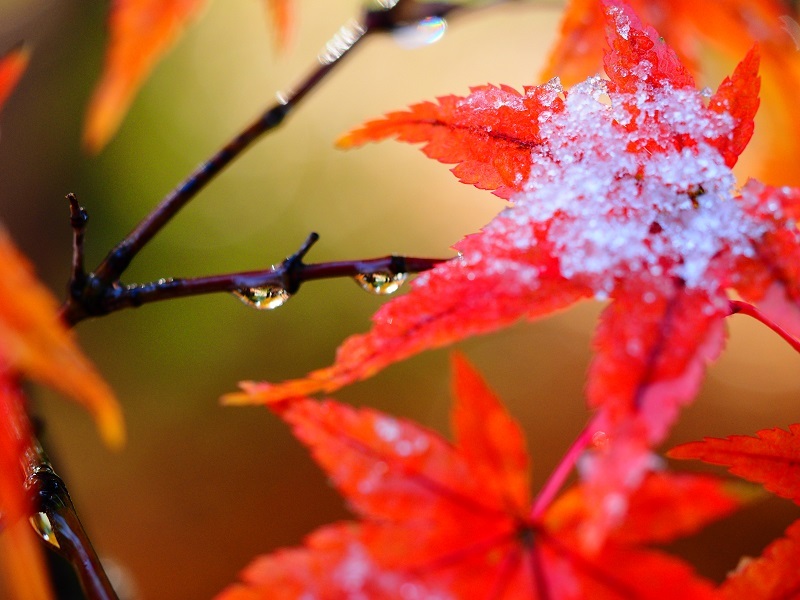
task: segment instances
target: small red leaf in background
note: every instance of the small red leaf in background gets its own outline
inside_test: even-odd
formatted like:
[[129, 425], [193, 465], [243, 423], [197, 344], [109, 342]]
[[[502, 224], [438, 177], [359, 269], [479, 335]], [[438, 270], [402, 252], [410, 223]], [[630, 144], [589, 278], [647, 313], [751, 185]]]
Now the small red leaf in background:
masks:
[[135, 95], [144, 80], [164, 53], [170, 49], [191, 19], [206, 5], [206, 0], [112, 0], [108, 24], [110, 39], [107, 48], [103, 75], [95, 90], [88, 110], [84, 133], [84, 142], [90, 151], [97, 152], [102, 149], [117, 130]]
[[241, 575], [243, 583], [227, 588], [217, 600], [252, 600], [266, 598], [418, 598], [572, 598], [657, 600], [671, 598], [714, 599], [714, 588], [679, 559], [640, 547], [644, 543], [663, 542], [695, 532], [704, 525], [728, 515], [750, 498], [711, 476], [659, 474], [649, 476], [631, 499], [628, 521], [594, 553], [583, 547], [581, 529], [593, 516], [590, 497], [580, 486], [565, 493], [537, 519], [531, 518], [529, 460], [520, 429], [475, 370], [461, 356], [454, 357], [456, 401], [452, 413], [455, 445], [414, 423], [367, 409], [355, 409], [338, 403], [300, 398], [271, 405], [312, 453], [361, 521], [322, 528], [307, 538], [303, 548], [284, 550], [256, 559]]
[[[800, 180], [794, 158], [797, 154], [800, 137], [800, 122], [796, 117], [796, 99], [800, 85], [800, 55], [791, 36], [785, 30], [785, 19], [799, 18], [796, 12], [790, 16], [788, 4], [779, 0], [717, 0], [703, 4], [703, 10], [698, 10], [697, 3], [690, 0], [631, 0], [629, 4], [648, 22], [652, 23], [670, 46], [675, 49], [681, 63], [698, 77], [701, 61], [704, 67], [711, 66], [708, 56], [718, 63], [721, 56], [727, 63], [737, 60], [757, 41], [763, 53], [764, 99], [769, 126], [759, 127], [759, 148], [763, 148], [763, 156], [760, 161], [764, 174], [777, 183], [799, 184]], [[605, 22], [601, 3], [594, 0], [570, 0], [562, 20], [560, 36], [550, 55], [544, 78], [560, 77], [568, 86], [600, 71], [602, 65], [602, 44]]]
[[668, 456], [679, 459], [696, 459], [707, 463], [725, 466], [733, 474], [753, 482], [763, 484], [766, 489], [779, 496], [790, 499], [800, 504], [800, 424], [790, 425], [789, 432], [779, 428], [758, 431], [754, 437], [740, 435], [730, 436], [724, 439], [706, 438], [702, 441], [684, 444], [670, 450]]
[[744, 559], [739, 568], [727, 578], [721, 587], [722, 598], [726, 600], [797, 600], [800, 596], [800, 524], [798, 520], [787, 529], [785, 538], [774, 541], [766, 548], [761, 557], [754, 559]]
[[25, 48], [20, 46], [8, 52], [0, 58], [0, 109], [4, 105], [7, 99], [15, 87], [25, 70], [29, 61], [29, 52]]

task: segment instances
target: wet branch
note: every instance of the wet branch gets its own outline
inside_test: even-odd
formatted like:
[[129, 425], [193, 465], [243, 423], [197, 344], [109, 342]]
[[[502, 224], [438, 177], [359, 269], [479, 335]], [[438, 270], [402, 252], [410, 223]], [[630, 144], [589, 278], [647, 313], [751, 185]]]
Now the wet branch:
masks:
[[67, 323], [73, 325], [86, 318], [102, 315], [155, 302], [214, 293], [234, 293], [245, 294], [251, 290], [268, 289], [284, 292], [289, 295], [295, 294], [303, 283], [314, 280], [347, 277], [353, 278], [361, 276], [394, 276], [425, 271], [448, 259], [440, 258], [426, 258], [391, 255], [376, 258], [306, 264], [302, 260], [319, 237], [317, 233], [312, 233], [298, 251], [268, 269], [194, 278], [178, 278], [160, 279], [151, 283], [126, 285], [118, 284], [105, 288], [92, 298], [91, 304], [80, 302], [67, 302], [62, 309], [62, 319]]
[[26, 454], [24, 467], [26, 471], [26, 488], [33, 499], [34, 504], [32, 522], [43, 541], [70, 563], [84, 591], [87, 600], [119, 600], [81, 523], [66, 487], [63, 481], [53, 468], [39, 443], [34, 439]]
[[262, 135], [276, 128], [297, 105], [330, 73], [336, 68], [367, 35], [395, 30], [418, 22], [427, 17], [444, 16], [461, 7], [445, 2], [420, 2], [416, 0], [400, 0], [390, 8], [367, 10], [360, 21], [355, 20], [343, 26], [329, 42], [318, 59], [318, 63], [294, 90], [279, 97], [278, 101], [210, 158], [199, 166], [182, 182], [175, 188], [107, 255], [90, 277], [97, 282], [92, 285], [108, 286], [117, 281], [141, 249], [192, 199], [217, 175]]

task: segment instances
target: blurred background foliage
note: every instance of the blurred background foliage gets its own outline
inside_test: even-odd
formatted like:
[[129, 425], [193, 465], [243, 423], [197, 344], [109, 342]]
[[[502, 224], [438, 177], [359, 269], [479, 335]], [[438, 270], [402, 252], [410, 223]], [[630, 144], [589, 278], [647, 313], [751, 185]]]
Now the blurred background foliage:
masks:
[[[282, 380], [328, 364], [344, 336], [367, 329], [370, 316], [382, 301], [345, 280], [309, 283], [285, 306], [273, 312], [258, 312], [225, 295], [181, 300], [130, 310], [77, 326], [84, 349], [118, 393], [127, 417], [129, 441], [122, 453], [110, 453], [101, 444], [87, 416], [41, 388], [31, 391], [46, 423], [46, 439], [99, 554], [124, 568], [141, 598], [206, 599], [227, 584], [255, 555], [297, 543], [316, 526], [347, 517], [346, 508], [283, 425], [262, 408], [223, 408], [216, 399], [243, 379]], [[344, 153], [333, 148], [333, 141], [344, 131], [388, 110], [488, 82], [520, 86], [534, 82], [557, 31], [561, 3], [535, 0], [456, 17], [442, 42], [411, 52], [387, 36], [370, 40], [274, 134], [261, 141], [186, 208], [139, 256], [124, 277], [126, 282], [264, 268], [293, 252], [312, 229], [323, 236], [307, 260], [317, 261], [399, 254], [449, 257], [449, 245], [488, 221], [504, 204], [498, 198], [456, 182], [446, 169], [404, 145], [388, 143]], [[116, 138], [98, 157], [89, 156], [79, 147], [83, 113], [101, 68], [108, 3], [77, 0], [0, 0], [0, 51], [23, 39], [33, 48], [32, 65], [2, 114], [0, 149], [0, 217], [47, 284], [62, 297], [71, 251], [65, 194], [74, 191], [90, 213], [87, 259], [91, 267], [176, 183], [273, 100], [275, 92], [300, 79], [330, 35], [360, 8], [358, 0], [298, 1], [294, 43], [285, 53], [277, 53], [259, 0], [214, 1], [147, 82]], [[460, 344], [526, 428], [539, 486], [586, 420], [582, 389], [593, 325], [601, 304], [590, 302], [558, 316]], [[774, 335], [744, 317], [734, 317], [728, 350], [711, 370], [700, 397], [675, 430], [672, 443], [796, 423], [800, 359]], [[447, 351], [434, 351], [408, 361], [336, 395], [352, 404], [373, 406], [446, 432], [450, 399]], [[797, 515], [790, 503], [772, 499], [678, 547], [713, 578], [734, 567], [740, 554], [756, 554]]]

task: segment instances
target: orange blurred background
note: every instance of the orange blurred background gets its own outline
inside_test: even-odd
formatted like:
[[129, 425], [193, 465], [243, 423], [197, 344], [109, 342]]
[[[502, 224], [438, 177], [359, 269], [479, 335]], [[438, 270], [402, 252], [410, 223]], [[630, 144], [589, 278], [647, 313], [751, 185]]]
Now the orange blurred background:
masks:
[[[341, 339], [364, 329], [381, 301], [344, 280], [310, 283], [285, 306], [271, 313], [251, 310], [232, 297], [210, 296], [151, 305], [78, 325], [81, 344], [118, 393], [127, 415], [129, 445], [119, 454], [104, 449], [87, 415], [41, 388], [32, 391], [47, 425], [46, 439], [99, 554], [125, 569], [138, 591], [131, 598], [207, 599], [227, 584], [256, 555], [299, 542], [315, 527], [348, 516], [345, 506], [285, 427], [263, 408], [221, 408], [216, 399], [243, 379], [282, 380], [328, 364]], [[335, 151], [333, 141], [346, 130], [391, 109], [488, 82], [520, 86], [534, 83], [555, 35], [562, 5], [548, 1], [503, 6], [455, 19], [441, 42], [421, 49], [405, 50], [388, 36], [367, 41], [284, 125], [241, 158], [178, 216], [137, 259], [124, 278], [127, 283], [264, 268], [293, 252], [312, 230], [322, 234], [308, 262], [386, 255], [450, 256], [449, 245], [489, 220], [504, 204], [494, 196], [457, 183], [447, 170], [406, 145], [387, 143], [349, 152]], [[72, 0], [0, 0], [0, 52], [25, 39], [33, 49], [31, 67], [0, 117], [0, 218], [51, 288], [61, 297], [68, 274], [71, 236], [65, 194], [74, 191], [90, 213], [87, 259], [91, 268], [174, 185], [305, 72], [325, 42], [361, 5], [355, 0], [297, 1], [298, 21], [291, 49], [276, 54], [259, 0], [215, 1], [145, 85], [117, 137], [99, 157], [88, 156], [79, 148], [83, 114], [102, 64], [107, 4]], [[537, 482], [539, 486], [587, 419], [582, 393], [591, 333], [600, 303], [586, 303], [564, 314], [459, 344], [526, 427]], [[730, 345], [708, 376], [698, 401], [685, 413], [669, 444], [797, 423], [800, 358], [763, 326], [739, 315], [730, 320]], [[434, 350], [336, 394], [343, 401], [376, 407], [446, 432], [450, 395], [447, 351]], [[744, 554], [756, 554], [800, 514], [788, 501], [767, 500], [676, 548], [717, 580]]]

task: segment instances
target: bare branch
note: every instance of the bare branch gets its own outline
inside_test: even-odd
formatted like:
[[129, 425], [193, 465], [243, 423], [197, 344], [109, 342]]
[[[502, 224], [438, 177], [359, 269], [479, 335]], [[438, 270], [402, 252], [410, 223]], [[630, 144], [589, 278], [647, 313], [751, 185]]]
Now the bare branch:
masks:
[[295, 294], [303, 283], [314, 280], [347, 277], [353, 278], [366, 275], [396, 275], [423, 272], [446, 260], [442, 258], [407, 257], [392, 255], [375, 258], [305, 264], [302, 259], [319, 238], [318, 234], [311, 233], [300, 249], [279, 264], [263, 270], [242, 272], [195, 278], [169, 278], [143, 284], [121, 285], [110, 286], [101, 296], [71, 297], [62, 310], [62, 317], [67, 323], [74, 324], [88, 317], [97, 316], [158, 301], [216, 293], [230, 293], [267, 288], [284, 290], [288, 295]]

